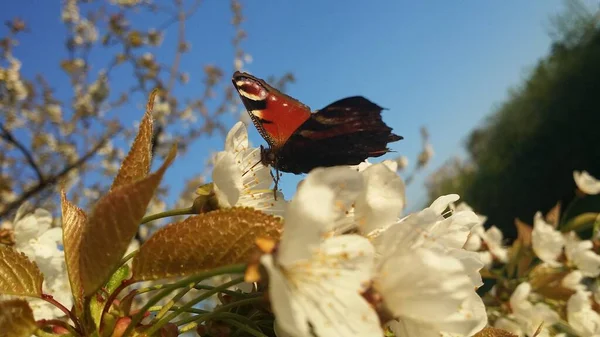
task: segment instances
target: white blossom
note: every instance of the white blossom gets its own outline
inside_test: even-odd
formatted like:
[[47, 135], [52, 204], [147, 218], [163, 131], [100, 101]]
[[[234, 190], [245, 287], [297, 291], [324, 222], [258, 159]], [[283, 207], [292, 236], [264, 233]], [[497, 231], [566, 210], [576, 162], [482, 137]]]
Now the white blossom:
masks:
[[565, 254], [569, 263], [580, 270], [583, 276], [588, 277], [598, 277], [600, 274], [600, 256], [593, 251], [593, 243], [589, 240], [581, 240], [575, 232], [570, 232], [565, 235]]
[[510, 301], [512, 312], [511, 318], [519, 325], [525, 336], [533, 337], [540, 326], [542, 326], [541, 332], [538, 336], [549, 336], [549, 328], [560, 320], [559, 315], [550, 306], [543, 302], [533, 303], [528, 300], [531, 294], [531, 286], [528, 282], [524, 282], [519, 284], [511, 296]]
[[282, 215], [285, 205], [285, 201], [281, 192], [277, 191], [277, 199], [271, 187], [273, 180], [270, 169], [261, 163], [260, 149], [249, 147], [247, 130], [243, 123], [239, 122], [228, 133], [225, 143], [225, 150], [216, 154], [212, 176], [215, 190], [220, 205], [224, 207], [242, 206], [251, 207], [275, 215]]
[[468, 211], [457, 212], [446, 218], [442, 214], [449, 204], [459, 198], [456, 194], [439, 197], [430, 207], [408, 216], [381, 232], [374, 242], [380, 256], [374, 288], [382, 295], [385, 306], [397, 319], [388, 323], [397, 336], [438, 336], [442, 334], [449, 334], [453, 336], [470, 336], [482, 329], [487, 323], [487, 317], [482, 300], [474, 290], [483, 284], [479, 272], [483, 265], [478, 254], [462, 249], [467, 239], [470, 230], [479, 220], [475, 213]]
[[[44, 276], [43, 292], [51, 295], [59, 302], [67, 308], [72, 307], [72, 299], [62, 246], [62, 229], [58, 227], [51, 228], [52, 220], [51, 214], [43, 209], [36, 209], [32, 214], [24, 214], [28, 206], [24, 204], [19, 209], [13, 225], [15, 238], [15, 249], [30, 258], [40, 269]], [[40, 299], [30, 299], [29, 301], [36, 319], [50, 319], [63, 317], [64, 313], [53, 305]]]
[[561, 233], [555, 229], [552, 225], [546, 223], [542, 216], [541, 212], [537, 212], [534, 217], [534, 225], [532, 233], [532, 244], [535, 254], [544, 262], [551, 266], [558, 266], [561, 264], [557, 260], [562, 253], [562, 251], [564, 244], [564, 239]]
[[311, 329], [316, 336], [323, 337], [382, 336], [383, 332], [376, 313], [361, 295], [368, 285], [372, 277], [375, 250], [366, 238], [356, 235], [342, 235], [323, 239], [323, 234], [329, 230], [335, 221], [345, 209], [345, 205], [355, 197], [362, 186], [362, 179], [359, 173], [346, 168], [314, 169], [301, 185], [286, 211], [283, 237], [275, 255], [267, 254], [262, 256], [261, 263], [267, 269], [269, 276], [269, 292], [273, 309], [276, 317], [276, 328], [279, 336], [312, 336]]
[[594, 177], [590, 175], [587, 171], [573, 171], [573, 177], [578, 188], [583, 192], [589, 195], [594, 195], [600, 193], [600, 181]]
[[596, 311], [592, 309], [589, 292], [582, 291], [578, 291], [570, 297], [567, 303], [567, 320], [571, 328], [581, 337], [596, 337], [600, 336], [600, 316]]

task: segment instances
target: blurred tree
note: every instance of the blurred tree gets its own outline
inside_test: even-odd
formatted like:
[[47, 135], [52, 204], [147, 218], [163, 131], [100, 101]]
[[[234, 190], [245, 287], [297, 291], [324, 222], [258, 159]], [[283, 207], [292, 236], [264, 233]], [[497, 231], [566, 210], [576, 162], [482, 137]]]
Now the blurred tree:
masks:
[[467, 161], [452, 159], [429, 178], [427, 185], [429, 198], [433, 199], [441, 194], [457, 193], [477, 211], [488, 216], [488, 223], [501, 227], [509, 237], [515, 237], [514, 220], [517, 217], [529, 223], [537, 210], [547, 211], [558, 201], [567, 201], [573, 198], [575, 189], [572, 170], [586, 170], [596, 177], [600, 177], [600, 149], [598, 145], [600, 132], [600, 101], [596, 93], [600, 87], [600, 35], [599, 16], [591, 13], [579, 1], [568, 1], [566, 12], [554, 18], [554, 42], [549, 56], [541, 60], [521, 86], [510, 91], [510, 97], [488, 119], [484, 125], [473, 131], [467, 139], [466, 146], [470, 156]]
[[[62, 83], [41, 73], [34, 78], [26, 78], [22, 75], [17, 46], [22, 35], [30, 32], [25, 18], [6, 18], [6, 30], [0, 34], [0, 219], [7, 219], [25, 200], [54, 211], [60, 186], [71, 186], [70, 199], [76, 204], [82, 205], [97, 198], [115, 173], [136, 127], [122, 120], [123, 113], [134, 108], [132, 103], [145, 102], [150, 91], [156, 87], [163, 89], [155, 104], [154, 114], [156, 119], [154, 142], [159, 156], [175, 142], [183, 152], [190, 143], [202, 136], [209, 136], [216, 132], [223, 134], [228, 127], [221, 123], [222, 118], [239, 106], [230, 83], [229, 71], [210, 64], [204, 65], [203, 84], [197, 97], [182, 97], [178, 92], [191, 76], [180, 66], [182, 58], [192, 45], [186, 37], [186, 24], [198, 9], [201, 0], [154, 1], [150, 0], [65, 0], [61, 16], [67, 32], [65, 39], [66, 57], [58, 64], [68, 76], [68, 83]], [[240, 46], [247, 35], [241, 26], [244, 20], [240, 1], [230, 0], [234, 34], [232, 42], [234, 48], [233, 67], [239, 70], [252, 59]], [[169, 52], [163, 47], [159, 56], [156, 52], [161, 45], [166, 31], [171, 28], [175, 33], [174, 49]], [[163, 204], [159, 198], [167, 193], [164, 187], [154, 205], [160, 209]], [[281, 86], [294, 78], [288, 74], [277, 82]], [[98, 54], [111, 55], [98, 62], [91, 59]], [[162, 21], [138, 19], [150, 14]], [[63, 94], [70, 87], [70, 95], [55, 95], [57, 87]]]

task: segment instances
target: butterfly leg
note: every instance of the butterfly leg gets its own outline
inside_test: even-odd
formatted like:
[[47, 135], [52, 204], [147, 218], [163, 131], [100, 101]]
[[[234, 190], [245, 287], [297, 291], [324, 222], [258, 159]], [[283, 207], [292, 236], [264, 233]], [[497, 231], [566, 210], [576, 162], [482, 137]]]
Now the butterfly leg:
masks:
[[277, 196], [279, 177], [279, 172], [276, 168], [275, 171], [275, 175], [274, 175], [272, 170], [270, 170], [271, 177], [273, 178], [275, 184], [274, 187], [273, 191], [274, 195], [274, 199], [277, 200]]

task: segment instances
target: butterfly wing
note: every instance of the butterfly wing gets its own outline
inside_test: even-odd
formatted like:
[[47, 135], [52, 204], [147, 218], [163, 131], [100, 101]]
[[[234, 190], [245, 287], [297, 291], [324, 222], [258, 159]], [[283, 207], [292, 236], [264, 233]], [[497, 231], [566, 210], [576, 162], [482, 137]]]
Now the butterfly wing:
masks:
[[233, 76], [232, 81], [256, 128], [272, 149], [276, 150], [283, 147], [293, 133], [312, 115], [309, 107], [289, 96], [282, 93], [269, 85], [264, 81], [246, 73], [239, 72], [235, 72]]
[[339, 100], [312, 114], [289, 138], [283, 147], [277, 152], [274, 165], [281, 171], [295, 173], [306, 173], [316, 167], [325, 167], [341, 165], [356, 165], [370, 157], [378, 157], [388, 152], [387, 144], [402, 139], [402, 137], [392, 133], [392, 129], [383, 122], [381, 114], [383, 108], [361, 96], [355, 96]]

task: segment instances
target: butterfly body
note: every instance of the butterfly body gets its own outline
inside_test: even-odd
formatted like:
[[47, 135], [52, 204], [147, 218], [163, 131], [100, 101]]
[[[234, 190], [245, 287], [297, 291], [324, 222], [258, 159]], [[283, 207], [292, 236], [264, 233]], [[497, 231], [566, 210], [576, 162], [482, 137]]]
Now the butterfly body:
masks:
[[369, 157], [378, 157], [388, 152], [387, 144], [403, 138], [392, 133], [392, 129], [383, 122], [381, 115], [383, 108], [361, 96], [348, 97], [337, 101], [316, 112], [311, 112], [310, 108], [293, 98], [280, 92], [262, 80], [245, 73], [235, 72], [232, 81], [261, 136], [268, 142], [270, 148], [262, 148], [261, 161], [266, 165], [270, 165], [280, 171], [297, 174], [306, 173], [316, 167], [327, 167], [341, 165], [357, 165]]

